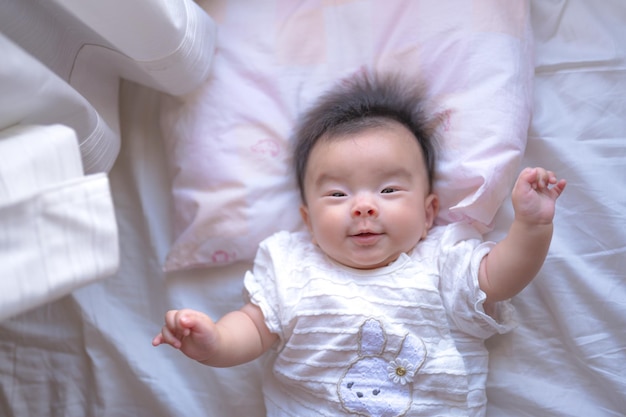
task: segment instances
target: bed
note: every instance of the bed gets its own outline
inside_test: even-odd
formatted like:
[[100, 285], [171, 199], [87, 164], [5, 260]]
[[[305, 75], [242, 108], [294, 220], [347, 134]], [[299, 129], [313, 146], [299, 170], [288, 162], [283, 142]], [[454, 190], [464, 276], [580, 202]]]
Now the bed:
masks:
[[379, 2], [362, 0], [287, 2], [133, 0], [107, 2], [60, 0], [45, 2], [0, 0], [0, 49], [5, 63], [0, 66], [0, 371], [0, 416], [264, 416], [260, 360], [233, 368], [217, 369], [200, 366], [172, 349], [150, 345], [168, 308], [197, 308], [216, 318], [242, 304], [242, 276], [251, 265], [257, 241], [276, 230], [302, 228], [297, 212], [298, 196], [288, 170], [289, 131], [298, 114], [337, 79], [365, 68], [409, 73], [428, 90], [442, 140], [442, 158], [436, 184], [445, 208], [437, 221], [472, 221], [489, 239], [501, 239], [513, 217], [508, 191], [522, 166], [546, 166], [569, 182], [558, 203], [553, 242], [545, 264], [534, 281], [513, 300], [519, 325], [510, 333], [489, 338], [488, 416], [626, 416], [626, 7], [622, 1], [542, 0], [407, 1]]

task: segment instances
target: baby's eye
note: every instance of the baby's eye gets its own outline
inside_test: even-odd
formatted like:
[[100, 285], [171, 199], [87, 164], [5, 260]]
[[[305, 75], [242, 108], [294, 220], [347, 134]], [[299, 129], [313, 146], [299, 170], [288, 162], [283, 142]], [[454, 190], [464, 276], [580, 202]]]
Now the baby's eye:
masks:
[[384, 194], [388, 193], [392, 193], [396, 191], [396, 189], [392, 187], [387, 187], [385, 188], [380, 192]]
[[333, 192], [329, 194], [329, 196], [334, 197], [342, 197], [346, 196], [346, 194], [342, 192]]

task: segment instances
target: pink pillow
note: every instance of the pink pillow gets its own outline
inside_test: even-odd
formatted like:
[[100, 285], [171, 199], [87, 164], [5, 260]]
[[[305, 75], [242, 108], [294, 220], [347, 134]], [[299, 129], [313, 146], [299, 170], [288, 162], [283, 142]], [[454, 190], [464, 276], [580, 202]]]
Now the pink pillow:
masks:
[[219, 10], [204, 6], [218, 24], [218, 41], [212, 76], [197, 92], [181, 97], [164, 97], [162, 104], [162, 125], [172, 182], [174, 242], [163, 266], [169, 271], [253, 260], [259, 241], [281, 229], [295, 230], [303, 227], [298, 211], [299, 197], [291, 169], [290, 136], [297, 117], [338, 80], [365, 67], [383, 71], [399, 71], [425, 85], [435, 111], [444, 117], [439, 129], [441, 147], [435, 186], [443, 204], [438, 223], [467, 220], [488, 231], [498, 208], [508, 194], [524, 151], [531, 110], [533, 66], [528, 2], [446, 0], [379, 2], [375, 1], [317, 2], [295, 3], [282, 0], [274, 2], [224, 3]]

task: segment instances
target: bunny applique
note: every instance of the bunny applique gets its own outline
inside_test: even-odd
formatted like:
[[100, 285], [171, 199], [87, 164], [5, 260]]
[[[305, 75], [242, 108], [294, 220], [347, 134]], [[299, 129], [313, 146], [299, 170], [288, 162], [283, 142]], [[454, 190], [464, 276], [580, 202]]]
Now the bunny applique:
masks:
[[350, 364], [337, 386], [337, 390], [342, 407], [350, 413], [364, 416], [377, 417], [395, 417], [404, 416], [410, 408], [412, 403], [413, 384], [417, 373], [426, 359], [426, 346], [420, 338], [410, 334], [406, 335], [396, 356], [385, 352], [387, 341], [387, 337], [380, 322], [374, 319], [369, 319], [364, 322], [359, 331], [359, 351], [357, 359]]

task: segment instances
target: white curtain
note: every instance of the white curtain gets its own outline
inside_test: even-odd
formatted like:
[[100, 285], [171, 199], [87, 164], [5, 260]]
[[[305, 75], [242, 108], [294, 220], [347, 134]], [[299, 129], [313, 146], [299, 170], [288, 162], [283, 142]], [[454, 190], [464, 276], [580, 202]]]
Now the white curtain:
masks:
[[174, 95], [184, 94], [194, 89], [208, 76], [215, 46], [215, 25], [206, 13], [190, 0], [0, 0], [0, 185], [0, 320], [56, 299], [86, 284], [113, 274], [119, 265], [118, 234], [107, 174], [113, 165], [120, 150], [119, 103], [119, 83], [122, 78]]

